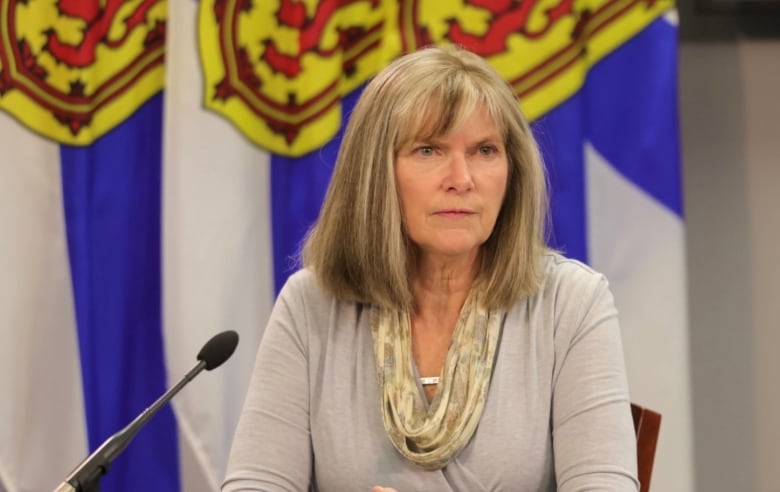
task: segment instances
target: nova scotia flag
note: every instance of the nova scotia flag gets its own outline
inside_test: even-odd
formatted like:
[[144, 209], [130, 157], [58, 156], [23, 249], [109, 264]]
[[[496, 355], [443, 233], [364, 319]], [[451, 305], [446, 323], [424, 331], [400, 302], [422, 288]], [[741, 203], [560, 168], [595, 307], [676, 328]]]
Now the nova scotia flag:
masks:
[[592, 67], [582, 88], [575, 95], [536, 121], [534, 125], [549, 170], [552, 192], [553, 242], [568, 255], [585, 261], [608, 277], [619, 311], [632, 400], [662, 413], [663, 419], [653, 476], [653, 490], [684, 492], [694, 490], [691, 409], [689, 379], [684, 215], [682, 206], [681, 173], [677, 104], [677, 19], [673, 11], [655, 21]]

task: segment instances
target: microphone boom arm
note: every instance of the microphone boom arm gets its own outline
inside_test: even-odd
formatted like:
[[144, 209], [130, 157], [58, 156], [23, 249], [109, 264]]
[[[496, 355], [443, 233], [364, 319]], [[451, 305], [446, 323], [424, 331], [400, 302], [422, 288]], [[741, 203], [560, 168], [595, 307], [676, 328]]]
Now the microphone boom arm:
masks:
[[128, 425], [102, 443], [97, 449], [81, 462], [67, 478], [53, 492], [99, 492], [100, 478], [107, 473], [111, 462], [115, 458], [126, 448], [134, 437], [152, 416], [196, 376], [203, 370], [212, 370], [224, 363], [233, 353], [238, 343], [238, 334], [234, 331], [225, 331], [214, 336], [205, 344], [197, 356], [198, 363], [175, 385], [168, 390], [149, 407], [140, 414]]
[[[203, 359], [176, 384], [172, 387], [134, 419], [131, 423], [108, 439], [96, 450], [90, 455], [67, 477], [66, 481], [76, 492], [99, 492], [99, 480], [108, 472], [109, 465], [127, 446], [149, 419], [186, 385], [206, 367], [207, 363]], [[71, 489], [58, 488], [55, 492]]]

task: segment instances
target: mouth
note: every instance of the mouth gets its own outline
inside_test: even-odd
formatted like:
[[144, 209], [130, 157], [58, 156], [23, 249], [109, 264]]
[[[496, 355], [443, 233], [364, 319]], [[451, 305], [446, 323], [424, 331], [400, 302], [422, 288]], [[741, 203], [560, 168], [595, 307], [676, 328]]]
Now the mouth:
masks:
[[464, 209], [447, 209], [443, 210], [435, 211], [434, 215], [441, 217], [452, 218], [462, 218], [472, 216], [476, 214], [476, 212], [472, 210]]

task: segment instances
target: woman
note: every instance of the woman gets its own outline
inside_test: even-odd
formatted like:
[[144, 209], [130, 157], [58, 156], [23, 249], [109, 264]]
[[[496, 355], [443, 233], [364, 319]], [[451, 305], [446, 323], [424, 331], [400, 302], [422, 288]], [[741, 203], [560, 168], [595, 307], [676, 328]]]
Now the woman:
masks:
[[251, 384], [235, 437], [223, 490], [364, 491], [380, 485], [402, 492], [508, 490], [637, 490], [635, 445], [617, 315], [605, 278], [587, 267], [548, 250], [543, 238], [547, 207], [544, 170], [535, 142], [509, 87], [482, 59], [460, 48], [429, 48], [397, 59], [369, 83], [351, 116], [321, 214], [302, 251], [304, 268], [292, 276], [280, 294], [260, 346]]

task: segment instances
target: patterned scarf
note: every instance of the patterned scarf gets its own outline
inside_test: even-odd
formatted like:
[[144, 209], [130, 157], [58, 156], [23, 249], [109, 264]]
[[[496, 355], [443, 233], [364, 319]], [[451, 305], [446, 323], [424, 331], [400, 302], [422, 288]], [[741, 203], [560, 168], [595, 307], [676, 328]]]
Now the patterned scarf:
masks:
[[484, 407], [491, 376], [503, 318], [503, 312], [488, 311], [482, 307], [473, 291], [466, 300], [459, 316], [448, 351], [436, 395], [427, 410], [416, 380], [413, 368], [411, 340], [411, 325], [409, 313], [373, 308], [371, 316], [371, 325], [381, 396], [384, 427], [395, 448], [408, 460], [428, 470], [440, 469], [448, 464], [468, 443], [477, 427]]

